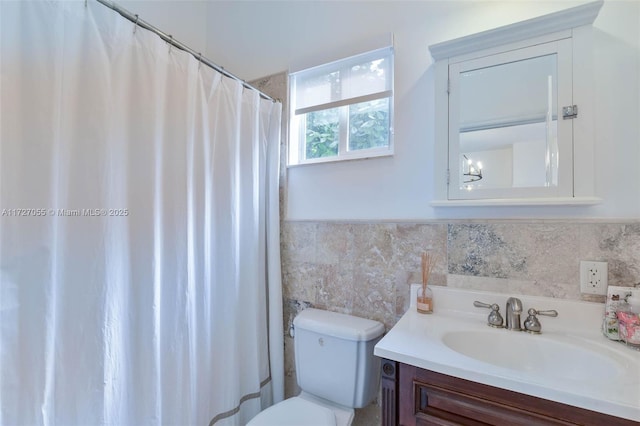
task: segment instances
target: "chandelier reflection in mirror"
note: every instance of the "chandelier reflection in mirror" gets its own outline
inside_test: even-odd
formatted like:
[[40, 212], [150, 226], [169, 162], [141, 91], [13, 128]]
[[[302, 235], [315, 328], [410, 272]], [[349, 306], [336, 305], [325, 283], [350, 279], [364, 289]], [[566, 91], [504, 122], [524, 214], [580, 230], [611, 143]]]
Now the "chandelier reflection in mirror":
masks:
[[463, 166], [463, 175], [465, 178], [464, 183], [470, 183], [478, 181], [483, 178], [482, 173], [482, 163], [480, 162], [475, 163], [465, 155], [463, 154], [464, 159]]

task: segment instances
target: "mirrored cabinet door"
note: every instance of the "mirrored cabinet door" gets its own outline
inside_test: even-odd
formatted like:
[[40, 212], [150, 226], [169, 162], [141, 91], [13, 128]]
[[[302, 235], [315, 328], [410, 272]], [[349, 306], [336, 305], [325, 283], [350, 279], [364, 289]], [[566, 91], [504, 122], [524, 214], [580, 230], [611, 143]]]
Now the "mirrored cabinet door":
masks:
[[571, 38], [462, 61], [449, 63], [449, 199], [467, 199], [545, 197], [573, 197], [573, 143], [572, 120], [562, 118], [562, 107], [572, 105], [572, 69]]

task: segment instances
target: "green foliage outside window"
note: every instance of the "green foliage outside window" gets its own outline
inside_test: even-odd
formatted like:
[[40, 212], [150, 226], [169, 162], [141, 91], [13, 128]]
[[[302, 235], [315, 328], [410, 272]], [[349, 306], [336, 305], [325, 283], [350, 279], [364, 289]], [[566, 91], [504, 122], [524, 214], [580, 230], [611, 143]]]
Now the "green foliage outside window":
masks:
[[306, 114], [306, 159], [334, 156], [338, 155], [339, 141], [339, 108], [318, 111]]
[[350, 134], [349, 137], [349, 150], [358, 150], [389, 146], [389, 99], [383, 99], [374, 101], [351, 105], [349, 111]]
[[[389, 98], [347, 106], [342, 108], [349, 108], [349, 150], [359, 150], [389, 146]], [[339, 139], [340, 107], [306, 114], [306, 158], [310, 159], [334, 156], [338, 155], [339, 145]]]

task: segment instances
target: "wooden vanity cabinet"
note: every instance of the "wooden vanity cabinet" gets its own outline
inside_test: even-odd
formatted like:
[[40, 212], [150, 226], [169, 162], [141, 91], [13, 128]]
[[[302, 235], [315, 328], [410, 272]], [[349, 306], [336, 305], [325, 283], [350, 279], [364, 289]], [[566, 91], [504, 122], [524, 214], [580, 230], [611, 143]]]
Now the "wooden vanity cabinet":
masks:
[[442, 374], [389, 360], [382, 360], [382, 426], [453, 425], [498, 425], [502, 426], [565, 425], [582, 425], [605, 426], [630, 425], [639, 426], [637, 422], [555, 402]]

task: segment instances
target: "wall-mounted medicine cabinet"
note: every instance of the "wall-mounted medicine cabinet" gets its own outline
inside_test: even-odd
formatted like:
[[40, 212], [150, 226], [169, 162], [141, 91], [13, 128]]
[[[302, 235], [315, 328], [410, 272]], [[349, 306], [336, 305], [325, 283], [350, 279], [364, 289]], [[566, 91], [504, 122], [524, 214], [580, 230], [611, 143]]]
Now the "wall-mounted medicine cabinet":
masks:
[[593, 77], [591, 27], [602, 5], [602, 0], [537, 18], [430, 46], [430, 51], [435, 61], [436, 105], [435, 128], [437, 201], [431, 203], [436, 206], [469, 205], [569, 205], [594, 204], [600, 201], [594, 193]]

